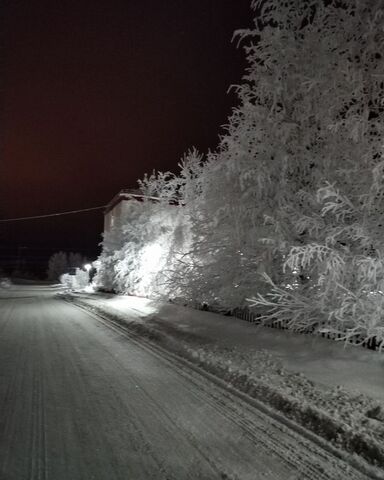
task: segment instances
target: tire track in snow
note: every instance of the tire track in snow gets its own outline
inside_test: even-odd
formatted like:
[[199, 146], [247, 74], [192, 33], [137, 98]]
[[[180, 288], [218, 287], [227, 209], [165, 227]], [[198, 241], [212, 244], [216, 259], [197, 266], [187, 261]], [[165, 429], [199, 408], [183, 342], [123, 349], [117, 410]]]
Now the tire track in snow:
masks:
[[[0, 440], [0, 478], [11, 478], [17, 480], [22, 470], [16, 466], [11, 466], [16, 446], [19, 442], [20, 437], [19, 416], [19, 410], [28, 411], [28, 402], [25, 406], [20, 400], [20, 395], [24, 389], [23, 380], [19, 373], [23, 370], [25, 366], [22, 342], [15, 343], [12, 358], [8, 355], [2, 357], [0, 361], [7, 374], [4, 371], [0, 376], [2, 395], [0, 400], [2, 413], [1, 417], [0, 428], [1, 435]], [[7, 337], [8, 330], [14, 326], [11, 321], [11, 316], [7, 316], [1, 315], [1, 331], [3, 339]], [[16, 310], [12, 302], [10, 309], [6, 312], [12, 315]], [[25, 337], [25, 332], [21, 332], [21, 338]], [[24, 426], [28, 430], [28, 423]], [[28, 401], [28, 394], [25, 399]]]
[[43, 387], [41, 376], [39, 371], [33, 375], [32, 386], [32, 404], [31, 413], [32, 417], [31, 422], [32, 426], [31, 431], [31, 447], [29, 457], [30, 457], [29, 480], [47, 480], [47, 451], [46, 446], [45, 413], [45, 407]]
[[11, 303], [15, 308], [0, 340], [0, 375], [6, 386], [1, 397], [1, 411], [5, 428], [0, 433], [0, 440], [5, 449], [0, 452], [1, 480], [227, 480], [365, 480], [369, 478], [347, 465], [313, 443], [230, 392], [186, 362], [123, 330], [111, 328], [111, 324], [70, 305], [48, 297], [0, 302], [0, 329], [2, 325], [2, 315]]
[[[202, 469], [201, 474], [196, 476], [196, 471], [200, 467], [195, 463], [191, 463], [190, 471], [183, 474], [183, 480], [190, 480], [198, 478], [202, 480], [209, 480], [220, 477], [221, 472], [208, 456], [198, 448], [197, 442], [186, 438], [185, 431], [177, 427], [169, 416], [159, 405], [158, 401], [151, 397], [153, 401], [148, 401], [149, 397], [144, 392], [143, 388], [136, 389], [137, 385], [141, 381], [125, 366], [120, 364], [109, 351], [103, 350], [113, 363], [107, 363], [115, 373], [119, 368], [123, 377], [130, 379], [129, 386], [135, 385], [135, 401], [126, 403], [121, 395], [116, 394], [114, 399], [120, 415], [125, 420], [125, 424], [132, 438], [130, 439], [131, 449], [139, 450], [148, 463], [148, 455], [156, 467], [156, 480], [177, 480], [181, 477], [175, 476], [166, 464], [166, 459], [164, 455], [159, 454], [159, 447], [155, 448], [153, 440], [153, 431], [154, 425], [147, 419], [154, 416], [160, 418], [163, 438], [164, 443], [172, 439], [175, 444], [174, 448], [179, 449], [179, 455], [181, 459], [186, 448], [195, 448], [199, 453], [196, 457], [196, 461], [204, 461], [212, 467], [209, 476]], [[77, 377], [74, 383], [78, 384], [80, 389], [85, 391], [81, 394], [93, 414], [98, 415], [99, 403], [90, 403], [87, 394], [86, 378], [74, 360], [79, 353], [72, 343], [67, 344], [71, 352], [67, 355]], [[100, 372], [106, 377], [110, 376], [110, 371]], [[106, 386], [113, 391], [114, 385]], [[102, 411], [104, 405], [100, 405]], [[149, 473], [148, 478], [152, 478]]]
[[[253, 408], [246, 402], [242, 402], [228, 391], [219, 392], [215, 389], [208, 390], [206, 385], [202, 387], [201, 382], [202, 378], [193, 370], [187, 368], [184, 360], [181, 361], [173, 354], [134, 333], [128, 331], [118, 323], [91, 312], [100, 323], [124, 336], [141, 348], [148, 349], [153, 354], [176, 370], [178, 375], [182, 376], [195, 385], [197, 389], [191, 390], [191, 394], [200, 395], [204, 402], [208, 402], [224, 415], [229, 418], [247, 434], [249, 439], [259, 444], [261, 442], [267, 451], [271, 451], [291, 466], [305, 478], [316, 480], [333, 480], [343, 473], [347, 479], [360, 480], [367, 477], [347, 463], [334, 457], [317, 445], [292, 431], [283, 424], [270, 417], [266, 420], [266, 414]], [[241, 408], [235, 408], [237, 402], [241, 402]], [[243, 415], [246, 411], [250, 416]], [[298, 444], [302, 447], [298, 450]]]

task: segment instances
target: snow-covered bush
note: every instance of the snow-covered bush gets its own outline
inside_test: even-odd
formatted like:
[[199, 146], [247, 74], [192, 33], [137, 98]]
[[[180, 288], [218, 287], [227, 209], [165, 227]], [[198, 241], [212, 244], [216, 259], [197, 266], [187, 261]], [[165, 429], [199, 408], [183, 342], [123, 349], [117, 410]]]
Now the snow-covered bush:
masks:
[[84, 270], [80, 268], [76, 268], [75, 274], [69, 274], [67, 273], [60, 276], [60, 281], [65, 288], [76, 291], [83, 290], [89, 286], [89, 272]]
[[62, 251], [54, 253], [50, 258], [49, 257], [47, 274], [48, 279], [54, 281], [59, 280], [62, 275], [78, 268], [82, 268], [88, 262], [87, 258], [83, 256], [79, 253], [75, 253], [71, 252], [68, 254], [65, 252]]
[[[177, 259], [182, 253], [188, 240], [188, 229], [183, 207], [172, 201], [160, 187], [163, 180], [163, 174], [147, 177], [140, 183], [144, 196], [141, 200], [131, 199], [125, 201], [124, 214], [108, 233], [104, 236], [103, 251], [98, 261], [97, 273], [94, 280], [96, 287], [139, 296], [167, 296], [169, 292], [167, 281], [169, 273], [173, 271], [173, 266]], [[165, 189], [169, 190], [167, 182]]]
[[261, 253], [256, 234], [263, 232], [263, 226], [256, 225], [256, 215], [257, 209], [252, 198], [245, 193], [241, 184], [242, 178], [238, 169], [226, 155], [224, 148], [217, 153], [210, 153], [204, 161], [202, 156], [195, 150], [190, 151], [180, 164], [179, 186], [178, 191], [190, 227], [191, 241], [183, 256], [179, 257], [168, 280], [170, 287], [177, 290], [179, 296], [187, 303], [207, 303], [218, 308], [229, 308], [241, 305], [246, 297], [259, 282], [258, 267]]
[[73, 284], [72, 279], [73, 276], [67, 273], [60, 275], [60, 283], [67, 289], [72, 289]]
[[131, 222], [125, 228], [130, 239], [118, 253], [119, 261], [115, 268], [117, 281], [120, 289], [132, 294], [146, 296], [167, 295], [166, 279], [177, 257], [182, 251], [185, 240], [184, 229], [184, 219], [182, 207], [161, 202], [152, 203], [146, 200], [137, 207], [143, 209], [136, 222]]

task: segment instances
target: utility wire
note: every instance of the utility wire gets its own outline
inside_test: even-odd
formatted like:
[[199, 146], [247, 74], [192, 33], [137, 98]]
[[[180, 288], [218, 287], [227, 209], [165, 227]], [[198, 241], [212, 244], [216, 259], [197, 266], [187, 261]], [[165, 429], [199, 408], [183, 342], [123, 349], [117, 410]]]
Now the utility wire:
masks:
[[2, 223], [7, 222], [11, 222], [28, 220], [45, 218], [50, 217], [60, 216], [74, 214], [91, 211], [98, 210], [106, 208], [105, 204], [102, 206], [94, 207], [69, 211], [55, 213], [40, 215], [31, 216], [14, 218], [0, 219], [1, 224]]

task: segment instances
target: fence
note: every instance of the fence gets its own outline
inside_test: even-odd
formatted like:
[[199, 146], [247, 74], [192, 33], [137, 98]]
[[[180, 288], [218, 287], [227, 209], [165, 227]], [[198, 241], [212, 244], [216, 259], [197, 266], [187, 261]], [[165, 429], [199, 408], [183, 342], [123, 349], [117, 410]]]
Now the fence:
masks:
[[[268, 323], [260, 321], [260, 315], [256, 314], [246, 307], [242, 308], [234, 308], [233, 310], [224, 312], [221, 310], [210, 306], [206, 304], [199, 306], [200, 309], [216, 313], [220, 313], [242, 319], [251, 323], [260, 324], [266, 327], [285, 330], [289, 330], [288, 324], [288, 320]], [[379, 350], [382, 341], [378, 341], [374, 336], [368, 340], [366, 340], [360, 335], [355, 335], [348, 340], [348, 343], [357, 345], [372, 350]], [[319, 329], [314, 328], [311, 330], [309, 329], [305, 331], [294, 333], [317, 335], [335, 341], [341, 339], [343, 334], [330, 332], [320, 332]], [[322, 327], [326, 328], [327, 324], [323, 324]]]

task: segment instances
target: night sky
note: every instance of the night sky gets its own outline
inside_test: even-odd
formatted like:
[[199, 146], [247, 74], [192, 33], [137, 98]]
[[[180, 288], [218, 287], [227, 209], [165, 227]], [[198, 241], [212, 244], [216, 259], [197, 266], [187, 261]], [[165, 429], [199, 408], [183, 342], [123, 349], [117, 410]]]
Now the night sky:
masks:
[[[217, 146], [219, 134], [237, 100], [234, 92], [228, 92], [229, 85], [240, 83], [246, 64], [243, 50], [231, 41], [234, 30], [252, 26], [250, 0], [25, 0], [13, 0], [4, 5], [2, 35], [4, 58], [2, 65], [2, 137], [0, 199], [0, 218], [27, 216], [104, 205], [122, 188], [135, 188], [137, 179], [154, 169], [175, 171], [183, 153], [193, 146], [204, 152]], [[103, 219], [100, 212], [50, 219], [0, 224], [1, 261], [18, 251], [30, 268], [44, 268], [47, 255], [57, 250], [79, 251], [93, 258], [97, 255]]]

